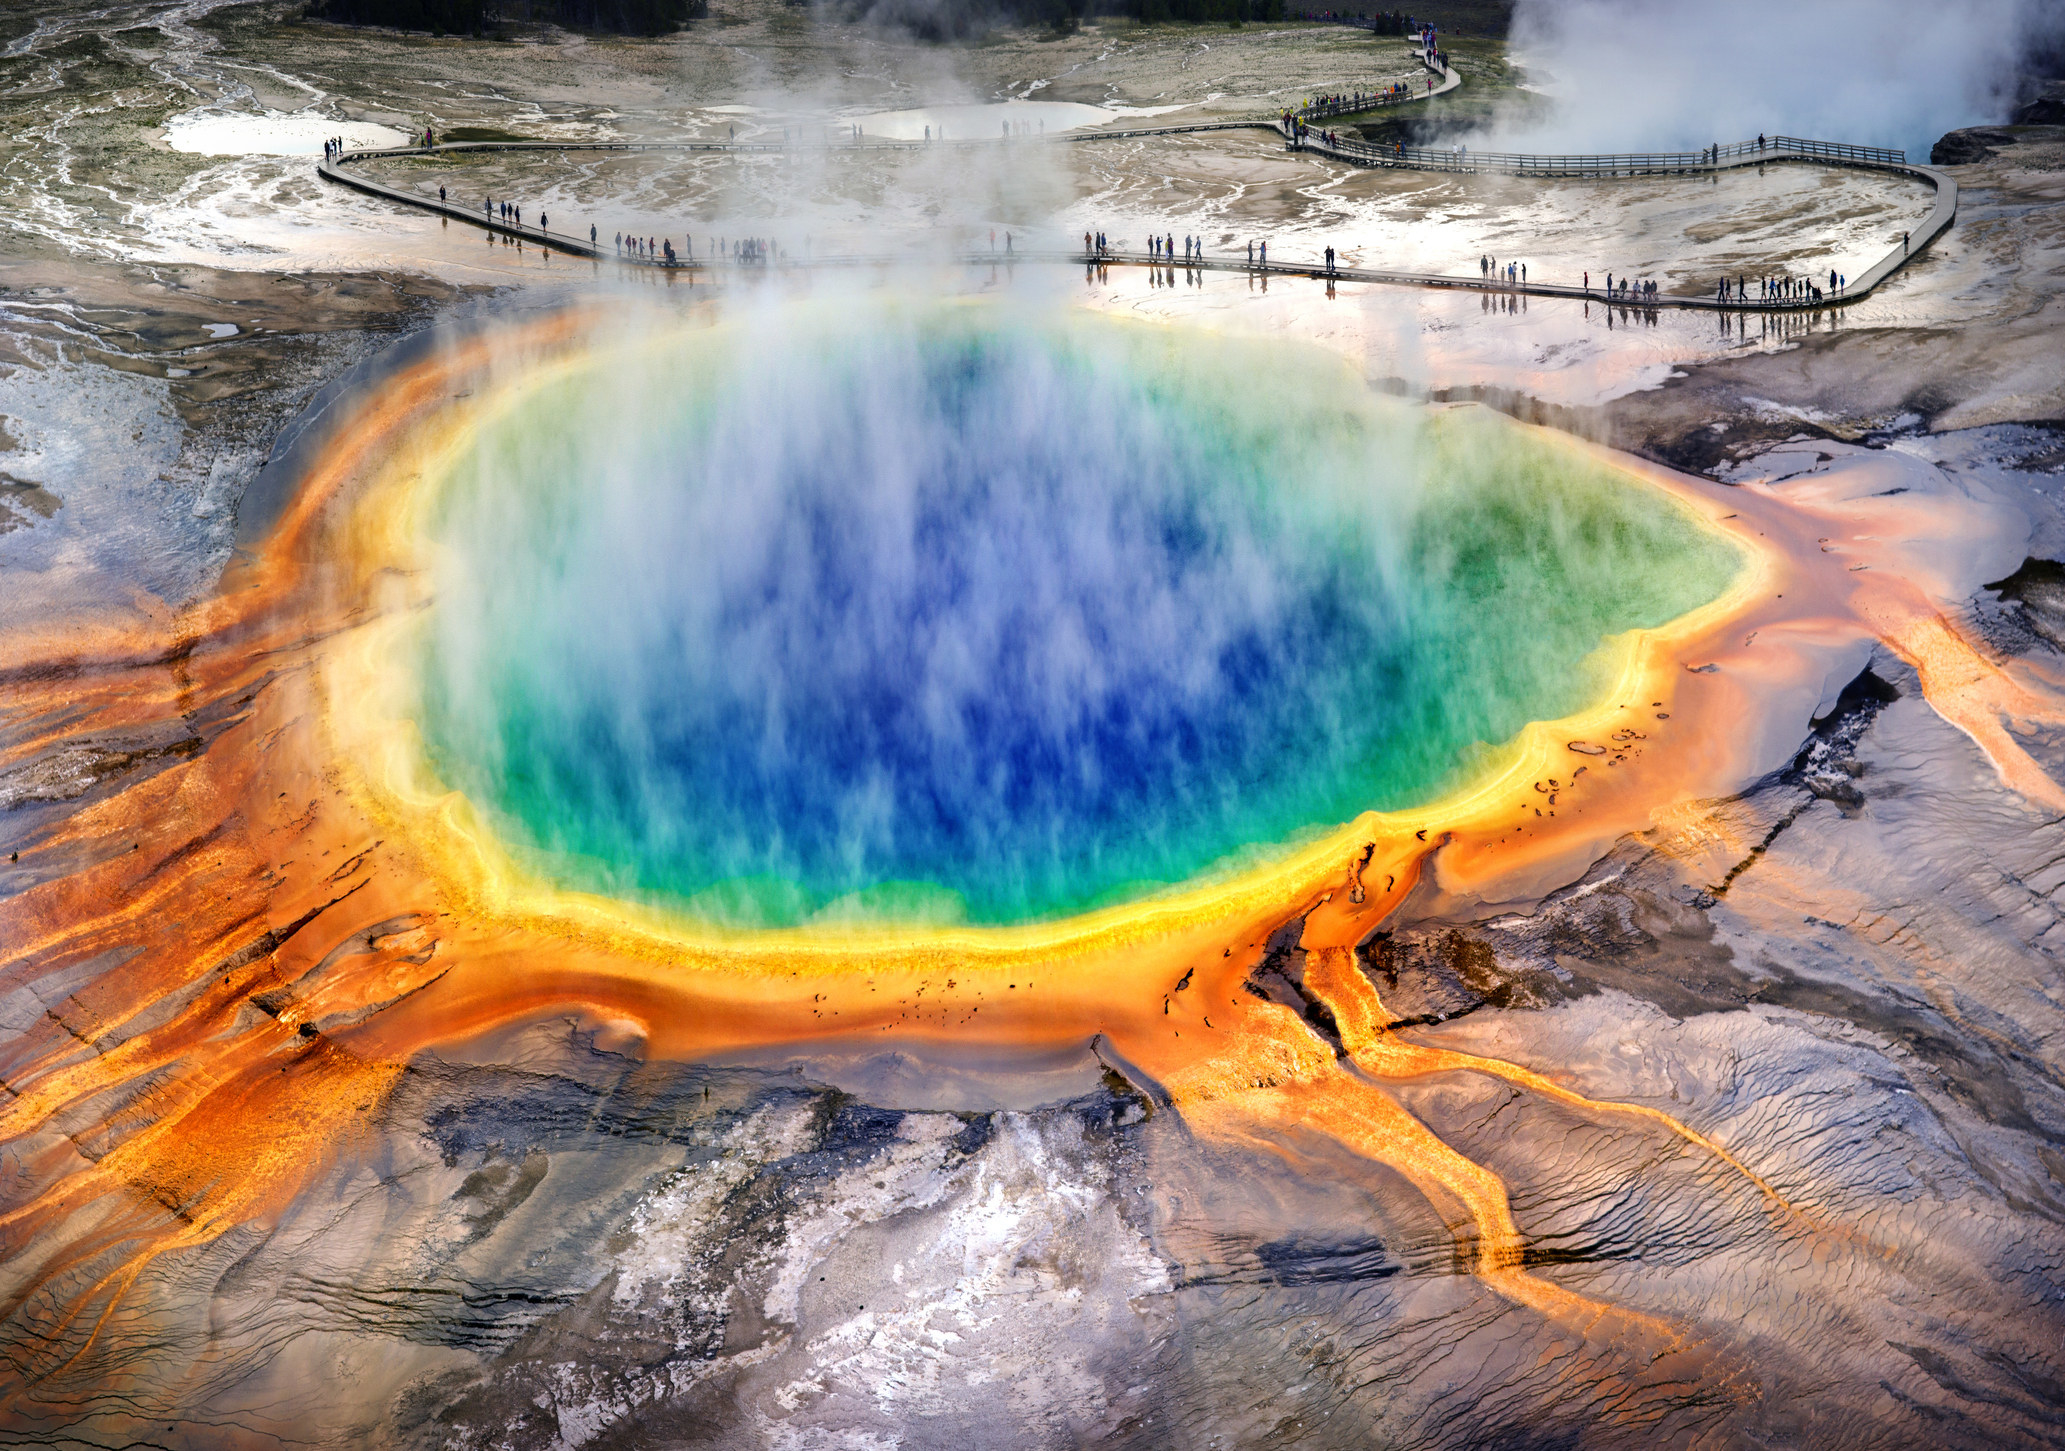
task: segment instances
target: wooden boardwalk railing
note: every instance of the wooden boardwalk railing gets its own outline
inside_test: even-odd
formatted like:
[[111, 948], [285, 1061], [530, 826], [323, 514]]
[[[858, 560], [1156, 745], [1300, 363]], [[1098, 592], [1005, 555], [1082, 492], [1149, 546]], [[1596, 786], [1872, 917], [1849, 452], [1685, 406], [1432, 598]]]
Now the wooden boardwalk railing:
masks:
[[[1422, 170], [1533, 175], [1547, 177], [1611, 177], [1708, 172], [1784, 160], [1809, 160], [1902, 170], [1909, 169], [1903, 151], [1780, 136], [1713, 146], [1699, 151], [1601, 154], [1540, 154], [1476, 151], [1460, 144], [1446, 148], [1391, 145], [1338, 137], [1328, 141], [1315, 139], [1309, 126], [1292, 138], [1301, 145], [1362, 164]], [[1288, 137], [1294, 129], [1278, 124]]]
[[[1016, 252], [1007, 256], [967, 254], [969, 263], [1062, 262], [1084, 265], [1146, 265], [1456, 289], [1505, 294], [1593, 300], [1629, 307], [1670, 307], [1742, 312], [1798, 312], [1845, 306], [1866, 297], [1951, 225], [1956, 215], [1957, 186], [1945, 172], [1907, 162], [1902, 151], [1783, 136], [1716, 145], [1702, 151], [1580, 155], [1546, 155], [1392, 146], [1329, 135], [1327, 129], [1280, 117], [1057, 133], [1053, 136], [914, 141], [855, 138], [808, 149], [885, 152], [1058, 143], [1075, 144], [1232, 130], [1269, 129], [1284, 137], [1289, 148], [1364, 167], [1455, 173], [1530, 176], [1543, 179], [1705, 174], [1775, 163], [1832, 165], [1886, 171], [1926, 181], [1937, 191], [1931, 214], [1840, 293], [1810, 298], [1729, 297], [1669, 294], [1609, 298], [1604, 290], [1538, 281], [1512, 285], [1496, 279], [1358, 268], [1326, 270], [1308, 263], [1280, 262], [1261, 266], [1239, 259], [1200, 258], [1182, 265], [1143, 253]], [[327, 181], [570, 255], [698, 276], [710, 270], [710, 262], [666, 261], [618, 253], [578, 235], [554, 233], [378, 182], [349, 169], [365, 161], [488, 152], [566, 152], [790, 154], [805, 148], [776, 142], [518, 142], [449, 143], [378, 150], [349, 150], [323, 158], [317, 171]], [[779, 262], [779, 266], [891, 266], [907, 258], [850, 257]], [[1460, 83], [1455, 71], [1447, 67], [1438, 95]]]

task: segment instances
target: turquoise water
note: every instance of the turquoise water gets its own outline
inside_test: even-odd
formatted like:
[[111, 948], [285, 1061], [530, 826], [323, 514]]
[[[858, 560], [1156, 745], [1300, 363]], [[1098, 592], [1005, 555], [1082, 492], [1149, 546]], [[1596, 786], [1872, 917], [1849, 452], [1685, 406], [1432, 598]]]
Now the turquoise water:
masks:
[[1666, 497], [1476, 410], [1438, 415], [1369, 394], [1332, 356], [1084, 318], [1031, 321], [979, 308], [881, 309], [858, 316], [800, 308], [618, 356], [542, 387], [481, 432], [447, 481], [434, 531], [444, 550], [421, 665], [422, 721], [434, 764], [536, 868], [566, 885], [670, 902], [717, 923], [772, 926], [841, 917], [1008, 923], [1057, 917], [1238, 868], [1371, 809], [1412, 805], [1451, 787], [1529, 720], [1564, 715], [1595, 697], [1603, 636], [1669, 620], [1724, 591], [1738, 556]]

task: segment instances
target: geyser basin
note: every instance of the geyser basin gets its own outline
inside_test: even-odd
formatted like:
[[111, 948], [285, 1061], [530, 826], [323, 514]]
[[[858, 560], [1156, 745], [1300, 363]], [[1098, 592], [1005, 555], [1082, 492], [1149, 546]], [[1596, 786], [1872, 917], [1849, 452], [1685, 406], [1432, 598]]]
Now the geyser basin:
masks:
[[1081, 317], [1029, 319], [988, 307], [868, 307], [792, 307], [562, 365], [517, 387], [445, 466], [433, 519], [435, 600], [421, 648], [419, 716], [432, 760], [531, 869], [563, 886], [664, 901], [708, 923], [750, 928], [850, 919], [1005, 924], [1057, 918], [1237, 871], [1370, 811], [1417, 804], [1458, 786], [1527, 722], [1576, 711], [1600, 689], [1607, 636], [1665, 622], [1721, 594], [1739, 553], [1662, 492], [1474, 409], [1436, 415], [1372, 395], [1334, 356]]

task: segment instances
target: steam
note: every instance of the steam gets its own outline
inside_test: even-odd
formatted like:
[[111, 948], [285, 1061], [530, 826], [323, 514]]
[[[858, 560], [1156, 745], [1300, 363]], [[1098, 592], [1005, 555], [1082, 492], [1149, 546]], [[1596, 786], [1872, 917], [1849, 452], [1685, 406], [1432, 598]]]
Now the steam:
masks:
[[1556, 102], [1545, 117], [1537, 110], [1506, 115], [1495, 131], [1498, 144], [1549, 152], [1607, 152], [1697, 148], [1771, 133], [1903, 148], [1911, 159], [1925, 160], [1934, 141], [1949, 129], [2005, 119], [2018, 91], [2020, 59], [2041, 31], [2059, 28], [2059, 8], [2045, 0], [1974, 0], [1953, 6], [1932, 0], [1749, 0], [1718, 7], [1691, 0], [1518, 0], [1511, 33], [1514, 50], [1531, 77]]
[[[444, 774], [585, 886], [671, 895], [709, 918], [756, 923], [857, 915], [1025, 921], [1187, 880], [1367, 809], [1423, 797], [1531, 716], [1573, 709], [1588, 685], [1580, 663], [1607, 632], [1664, 619], [1717, 590], [1720, 573], [1670, 511], [1572, 470], [1515, 469], [1512, 448], [1423, 438], [1418, 412], [1371, 397], [1332, 359], [998, 305], [914, 306], [854, 295], [826, 304], [749, 303], [724, 326], [609, 350], [592, 374], [535, 389], [487, 431], [449, 480], [425, 679], [425, 731]], [[1556, 506], [1515, 495], [1515, 476], [1545, 484]], [[1447, 474], [1445, 503], [1430, 510], [1421, 480]]]

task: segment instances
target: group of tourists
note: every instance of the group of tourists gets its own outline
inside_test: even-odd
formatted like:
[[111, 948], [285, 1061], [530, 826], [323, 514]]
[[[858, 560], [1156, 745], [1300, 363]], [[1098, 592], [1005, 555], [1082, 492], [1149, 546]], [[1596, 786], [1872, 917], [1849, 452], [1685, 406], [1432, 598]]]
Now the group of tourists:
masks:
[[[695, 266], [696, 260], [692, 235], [684, 236], [683, 248], [677, 249], [669, 238], [620, 233], [613, 234], [613, 244], [616, 256], [636, 262], [669, 266]], [[786, 255], [773, 239], [756, 237], [734, 239], [714, 237], [706, 238], [707, 255], [740, 266], [763, 266], [781, 262]], [[591, 241], [596, 230], [591, 227]]]
[[[1179, 240], [1173, 234], [1149, 235], [1149, 262], [1156, 267], [1197, 267], [1203, 264], [1205, 256], [1204, 241], [1201, 236], [1186, 235]], [[1107, 234], [1099, 230], [1082, 234], [1085, 261], [1100, 262], [1113, 256], [1114, 250]], [[1267, 268], [1268, 264], [1268, 245], [1266, 240], [1249, 240], [1246, 245], [1247, 266]], [[1337, 253], [1330, 245], [1325, 250], [1325, 269], [1331, 276], [1337, 269]]]
[[[1307, 137], [1313, 134], [1312, 129], [1297, 113], [1286, 110], [1280, 114], [1279, 124], [1295, 144], [1303, 144]], [[1317, 133], [1322, 144], [1330, 147], [1338, 145], [1337, 133], [1329, 129], [1323, 129]]]
[[[520, 228], [524, 225], [520, 205], [505, 201], [497, 203], [489, 196], [484, 199], [484, 211], [505, 223]], [[536, 229], [542, 232], [549, 228], [549, 214], [540, 213]], [[439, 196], [443, 199], [442, 188]]]
[[1406, 82], [1394, 82], [1380, 91], [1363, 91], [1324, 94], [1307, 100], [1297, 111], [1298, 116], [1311, 117], [1351, 114], [1411, 99], [1412, 94]]
[[614, 237], [616, 255], [644, 262], [658, 262], [670, 266], [693, 262], [693, 248], [692, 237], [686, 238], [686, 258], [675, 252], [670, 239], [617, 233]]
[[[1654, 280], [1635, 280], [1624, 276], [1617, 281], [1612, 274], [1608, 272], [1605, 276], [1605, 292], [1609, 299], [1641, 302], [1653, 300], [1660, 295], [1660, 285]], [[1585, 292], [1590, 294], [1588, 271], [1585, 275]]]
[[1487, 255], [1480, 256], [1480, 273], [1486, 280], [1495, 280], [1507, 286], [1525, 286], [1527, 282], [1527, 267], [1525, 263], [1509, 262], [1502, 265]]
[[[1175, 257], [1175, 240], [1171, 234], [1158, 237], [1151, 234], [1149, 238], [1151, 261], [1164, 264], [1173, 264]], [[1196, 258], [1201, 258], [1202, 252], [1201, 240], [1186, 235], [1183, 241], [1183, 262], [1187, 266]]]
[[[1847, 276], [1831, 268], [1828, 279], [1826, 292], [1816, 281], [1804, 277], [1770, 276], [1759, 279], [1759, 300], [1793, 303], [1823, 301], [1828, 294], [1840, 295], [1847, 289]], [[1747, 296], [1738, 278], [1738, 296]]]

